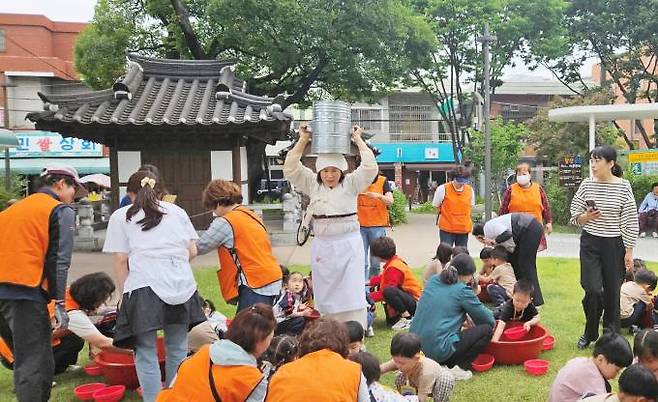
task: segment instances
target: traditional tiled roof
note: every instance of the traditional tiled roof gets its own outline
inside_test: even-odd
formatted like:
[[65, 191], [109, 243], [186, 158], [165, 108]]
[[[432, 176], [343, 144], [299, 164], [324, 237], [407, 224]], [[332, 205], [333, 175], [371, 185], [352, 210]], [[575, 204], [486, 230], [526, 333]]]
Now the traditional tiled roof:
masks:
[[127, 73], [108, 89], [77, 94], [53, 95], [37, 93], [44, 103], [44, 112], [29, 113], [27, 118], [36, 123], [56, 122], [60, 124], [139, 125], [202, 125], [207, 126], [270, 122], [290, 122], [293, 117], [283, 112], [280, 104], [284, 97], [273, 98], [248, 94], [244, 82], [234, 76], [235, 65], [234, 61], [206, 60], [174, 60], [149, 58], [129, 53]]

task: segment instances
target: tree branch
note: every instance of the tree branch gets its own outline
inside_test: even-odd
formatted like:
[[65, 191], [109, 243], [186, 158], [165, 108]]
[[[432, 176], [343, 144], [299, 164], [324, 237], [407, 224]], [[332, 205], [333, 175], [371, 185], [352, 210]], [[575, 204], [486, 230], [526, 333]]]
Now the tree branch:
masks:
[[199, 60], [208, 59], [208, 57], [204, 51], [202, 46], [199, 41], [198, 38], [191, 25], [187, 8], [183, 5], [181, 0], [171, 0], [172, 5], [176, 14], [178, 24], [181, 29], [189, 49], [195, 59]]
[[317, 80], [322, 71], [327, 65], [327, 61], [325, 57], [321, 57], [318, 62], [317, 66], [308, 74], [302, 83], [294, 93], [289, 97], [287, 97], [281, 106], [283, 110], [290, 105], [302, 101], [305, 97], [313, 83]]

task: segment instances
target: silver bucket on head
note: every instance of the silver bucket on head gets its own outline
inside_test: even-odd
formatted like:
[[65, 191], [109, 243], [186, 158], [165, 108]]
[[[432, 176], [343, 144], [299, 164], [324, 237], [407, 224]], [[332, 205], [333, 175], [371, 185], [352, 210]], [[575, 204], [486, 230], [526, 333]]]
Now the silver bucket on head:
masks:
[[351, 107], [349, 103], [338, 101], [317, 101], [313, 103], [313, 119], [311, 123], [312, 136], [311, 149], [311, 153], [316, 154], [337, 153], [342, 154], [351, 154]]

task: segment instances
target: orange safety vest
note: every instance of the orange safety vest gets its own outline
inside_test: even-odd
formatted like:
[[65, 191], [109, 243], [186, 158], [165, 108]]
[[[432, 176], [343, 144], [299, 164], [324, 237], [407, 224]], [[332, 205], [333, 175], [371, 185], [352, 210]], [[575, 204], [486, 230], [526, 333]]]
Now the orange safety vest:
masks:
[[[14, 358], [12, 348], [8, 345], [4, 339], [0, 335], [0, 359], [5, 366], [9, 368], [13, 368]], [[80, 305], [71, 297], [69, 289], [67, 287], [65, 297], [65, 307], [67, 312], [80, 309]], [[47, 306], [48, 311], [51, 322], [53, 321], [55, 316], [54, 311], [55, 302], [53, 299]], [[51, 338], [51, 345], [54, 347], [60, 344], [61, 342], [60, 338]]]
[[299, 359], [281, 366], [270, 381], [266, 402], [338, 402], [357, 401], [361, 375], [361, 368], [359, 364], [345, 359], [338, 354], [328, 349], [324, 349], [305, 355]]
[[542, 217], [543, 207], [541, 197], [541, 190], [539, 184], [532, 182], [529, 188], [524, 188], [517, 183], [511, 184], [511, 195], [508, 209], [511, 214], [513, 212], [530, 214], [541, 223], [543, 223], [543, 215]]
[[232, 249], [222, 246], [218, 248], [219, 261], [220, 267], [217, 274], [223, 298], [230, 303], [236, 301], [238, 294], [238, 283], [240, 271], [244, 274], [248, 288], [257, 289], [275, 282], [282, 278], [281, 268], [272, 253], [272, 247], [268, 234], [262, 221], [256, 213], [242, 206], [238, 206], [223, 216], [232, 227], [234, 244]]
[[[185, 402], [189, 401], [200, 402], [214, 402], [220, 400], [224, 402], [245, 402], [263, 378], [263, 374], [258, 368], [244, 365], [238, 366], [223, 366], [212, 363], [209, 354], [210, 345], [205, 345], [181, 364], [172, 387], [164, 389], [157, 396], [156, 402]], [[215, 398], [214, 393], [220, 398]]]
[[[357, 213], [360, 225], [363, 227], [378, 227], [389, 226], [389, 218], [388, 209], [383, 201], [369, 197], [363, 194], [359, 194], [357, 200]], [[379, 194], [384, 194], [384, 185], [387, 179], [385, 176], [378, 176], [375, 182], [370, 185], [364, 192], [373, 192]]]
[[471, 202], [473, 191], [472, 186], [465, 184], [462, 192], [456, 191], [452, 182], [444, 184], [445, 192], [445, 196], [439, 208], [439, 214], [438, 225], [440, 229], [446, 232], [460, 234], [470, 233], [472, 229], [473, 225], [471, 217]]
[[400, 271], [404, 274], [404, 280], [402, 286], [402, 290], [413, 296], [417, 302], [420, 298], [423, 288], [421, 284], [415, 276], [407, 264], [401, 258], [396, 255], [386, 262], [382, 271], [382, 278], [387, 269], [396, 269]]
[[49, 289], [45, 271], [45, 260], [49, 244], [49, 230], [51, 213], [61, 202], [44, 193], [35, 193], [18, 202], [0, 213], [0, 284], [18, 285], [30, 288], [42, 288], [48, 295]]

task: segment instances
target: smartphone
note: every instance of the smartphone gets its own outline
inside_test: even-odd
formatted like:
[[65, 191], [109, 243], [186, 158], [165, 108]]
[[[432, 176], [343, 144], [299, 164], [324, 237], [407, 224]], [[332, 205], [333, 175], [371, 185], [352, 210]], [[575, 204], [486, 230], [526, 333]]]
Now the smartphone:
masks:
[[585, 202], [587, 206], [587, 207], [591, 207], [594, 210], [598, 210], [598, 209], [594, 200], [586, 200]]

